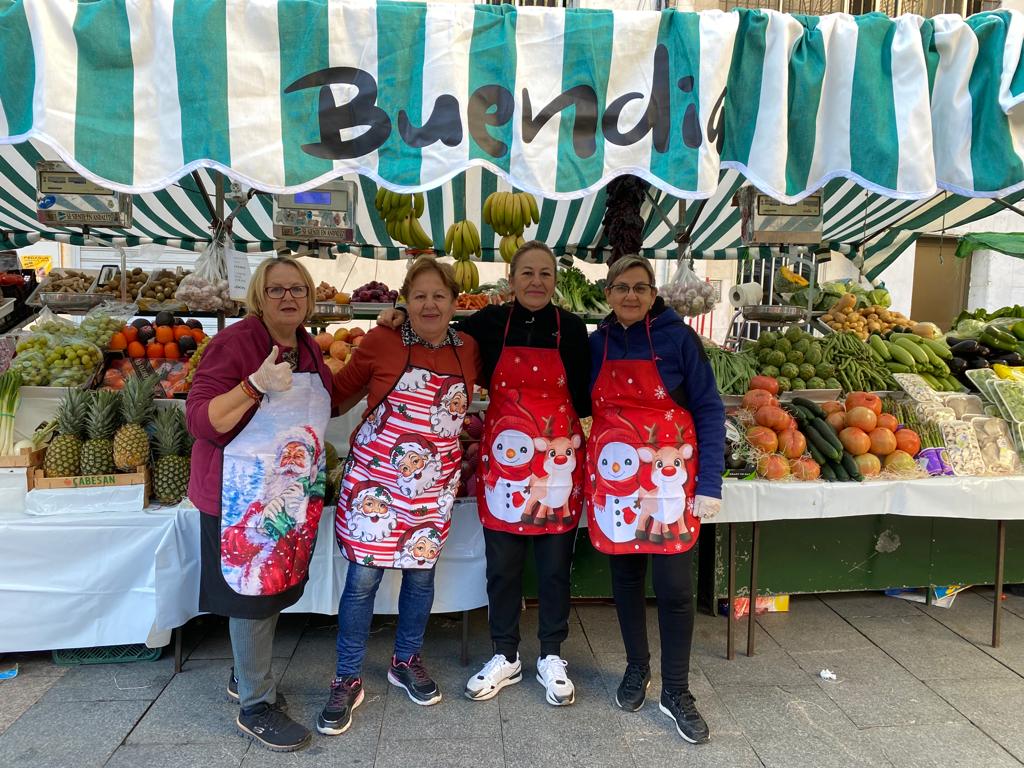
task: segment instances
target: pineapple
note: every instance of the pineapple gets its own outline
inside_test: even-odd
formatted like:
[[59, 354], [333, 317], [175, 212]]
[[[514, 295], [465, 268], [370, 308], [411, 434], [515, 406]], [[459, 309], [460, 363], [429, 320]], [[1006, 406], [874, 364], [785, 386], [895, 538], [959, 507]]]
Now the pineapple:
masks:
[[111, 474], [115, 471], [113, 456], [113, 437], [120, 424], [121, 397], [119, 392], [106, 390], [92, 393], [90, 408], [87, 420], [87, 432], [89, 439], [82, 445], [81, 460], [81, 474], [86, 475]]
[[82, 445], [85, 434], [85, 423], [89, 410], [91, 399], [88, 392], [75, 389], [68, 389], [58, 408], [56, 417], [58, 436], [52, 440], [47, 450], [44, 463], [44, 472], [46, 477], [66, 477], [80, 475], [80, 469]]
[[154, 454], [153, 489], [155, 498], [162, 503], [179, 503], [187, 493], [190, 472], [190, 460], [191, 438], [187, 431], [183, 412], [180, 408], [172, 407], [157, 410], [154, 420], [153, 450]]
[[149, 422], [154, 412], [153, 391], [154, 377], [133, 376], [128, 379], [122, 392], [121, 413], [124, 424], [116, 433], [113, 440], [113, 458], [116, 468], [123, 472], [134, 471], [136, 467], [148, 462], [150, 451], [149, 437], [143, 425]]

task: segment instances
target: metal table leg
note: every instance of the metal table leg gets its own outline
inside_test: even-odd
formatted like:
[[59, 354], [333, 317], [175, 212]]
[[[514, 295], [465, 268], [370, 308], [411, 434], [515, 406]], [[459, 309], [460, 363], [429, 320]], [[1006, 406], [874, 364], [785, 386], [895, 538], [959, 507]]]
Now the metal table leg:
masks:
[[183, 627], [179, 626], [173, 630], [174, 644], [174, 673], [176, 674], [182, 672], [182, 645]]
[[735, 591], [735, 567], [736, 545], [736, 528], [734, 523], [728, 523], [728, 553], [727, 576], [728, 585], [727, 626], [727, 660], [733, 660], [735, 656], [734, 639], [734, 613]]
[[1005, 528], [1006, 524], [1004, 520], [998, 520], [997, 525], [997, 536], [996, 567], [994, 589], [995, 588], [992, 630], [992, 648], [999, 648], [1001, 641], [1002, 595], [1004, 571], [1005, 547]]
[[460, 657], [461, 666], [468, 666], [468, 653], [469, 631], [469, 611], [465, 609], [462, 613], [462, 631]]
[[759, 525], [755, 520], [752, 524], [751, 558], [750, 563], [748, 627], [746, 656], [754, 656], [755, 648], [757, 580], [759, 544]]

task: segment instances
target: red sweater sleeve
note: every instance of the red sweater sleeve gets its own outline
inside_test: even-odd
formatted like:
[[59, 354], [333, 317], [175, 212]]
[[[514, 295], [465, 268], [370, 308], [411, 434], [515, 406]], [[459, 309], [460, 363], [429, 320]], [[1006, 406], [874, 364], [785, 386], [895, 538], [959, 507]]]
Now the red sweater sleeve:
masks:
[[238, 428], [222, 435], [212, 426], [209, 416], [210, 401], [236, 387], [244, 376], [252, 372], [246, 364], [246, 346], [237, 342], [232, 344], [221, 333], [213, 338], [203, 354], [200, 366], [196, 371], [189, 393], [186, 405], [186, 422], [190, 433], [197, 439], [205, 439], [223, 448], [233, 438]]

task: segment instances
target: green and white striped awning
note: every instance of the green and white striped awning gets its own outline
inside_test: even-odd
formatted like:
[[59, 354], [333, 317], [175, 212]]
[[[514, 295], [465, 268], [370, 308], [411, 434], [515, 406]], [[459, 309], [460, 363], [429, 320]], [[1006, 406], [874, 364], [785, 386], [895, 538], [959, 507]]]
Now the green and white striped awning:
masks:
[[942, 190], [973, 197], [1005, 196], [1024, 186], [1024, 84], [1024, 15], [1006, 10], [969, 17], [793, 16], [769, 11], [641, 12], [361, 0], [101, 0], [6, 0], [0, 15], [0, 144], [38, 139], [93, 180], [129, 192], [161, 191], [198, 167], [216, 168], [262, 191], [299, 191], [348, 172], [404, 191], [434, 189], [472, 166], [484, 166], [517, 187], [553, 199], [585, 198], [620, 173], [636, 173], [677, 198], [713, 197], [723, 168], [738, 170], [765, 192], [789, 202], [842, 177], [875, 193], [905, 199], [929, 199]]

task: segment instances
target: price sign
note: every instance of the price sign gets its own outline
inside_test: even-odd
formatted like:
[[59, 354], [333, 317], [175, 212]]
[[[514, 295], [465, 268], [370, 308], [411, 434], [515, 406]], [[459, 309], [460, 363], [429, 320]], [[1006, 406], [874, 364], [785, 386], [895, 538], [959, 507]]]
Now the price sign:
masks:
[[247, 254], [231, 248], [224, 248], [230, 299], [244, 302], [251, 277], [251, 271]]

